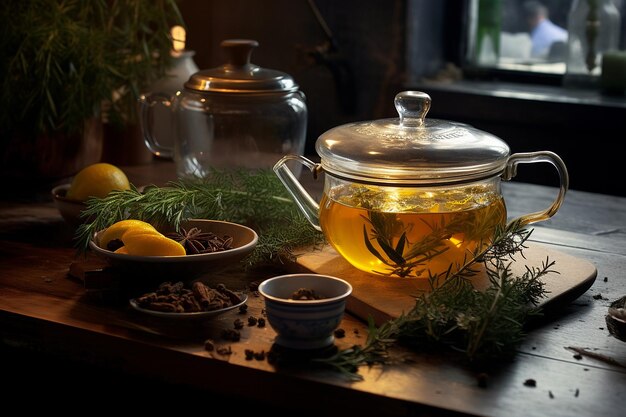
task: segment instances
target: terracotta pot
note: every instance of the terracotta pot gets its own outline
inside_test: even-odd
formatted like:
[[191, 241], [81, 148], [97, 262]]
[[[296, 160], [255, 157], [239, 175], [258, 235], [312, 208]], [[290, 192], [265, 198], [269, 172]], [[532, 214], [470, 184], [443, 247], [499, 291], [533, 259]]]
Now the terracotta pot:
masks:
[[0, 143], [0, 175], [5, 179], [17, 179], [21, 182], [48, 184], [73, 175], [86, 166], [100, 161], [102, 153], [103, 133], [101, 120], [95, 117], [85, 121], [83, 131], [71, 134], [60, 132], [49, 134], [40, 134], [33, 138], [19, 133], [14, 135], [4, 143]]

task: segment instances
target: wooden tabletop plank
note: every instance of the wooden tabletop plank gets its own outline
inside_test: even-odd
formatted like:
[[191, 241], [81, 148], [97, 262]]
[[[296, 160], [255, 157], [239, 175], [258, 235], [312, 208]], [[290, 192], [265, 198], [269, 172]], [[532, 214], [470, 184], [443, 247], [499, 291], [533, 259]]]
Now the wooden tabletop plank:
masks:
[[[563, 205], [552, 219], [539, 223], [543, 227], [562, 230], [589, 235], [606, 236], [614, 239], [619, 243], [626, 247], [626, 198], [617, 196], [603, 195], [580, 191], [570, 190], [566, 195]], [[513, 182], [502, 183], [503, 194], [505, 198], [509, 215], [513, 217], [547, 208], [556, 197], [557, 191], [556, 187], [550, 187]]]
[[[233, 354], [224, 356], [204, 350], [204, 340], [210, 337], [225, 345], [219, 337], [221, 329], [230, 327], [237, 313], [231, 312], [203, 327], [169, 326], [134, 312], [123, 302], [113, 302], [94, 293], [86, 293], [80, 281], [68, 277], [68, 267], [76, 259], [71, 240], [72, 234], [50, 203], [3, 203], [0, 207], [0, 334], [4, 340], [41, 347], [161, 380], [188, 384], [216, 393], [243, 395], [247, 398], [296, 408], [306, 400], [311, 410], [390, 415], [431, 415], [544, 416], [620, 416], [626, 376], [623, 368], [586, 356], [578, 359], [566, 348], [572, 344], [626, 364], [626, 344], [608, 335], [603, 319], [610, 301], [626, 294], [626, 255], [622, 244], [626, 213], [626, 198], [571, 192], [555, 218], [536, 230], [533, 239], [552, 245], [560, 251], [592, 262], [598, 268], [598, 278], [590, 290], [570, 305], [534, 324], [514, 360], [490, 369], [473, 367], [456, 353], [412, 351], [400, 346], [392, 350], [397, 363], [384, 367], [362, 368], [363, 382], [351, 382], [330, 371], [282, 365], [277, 368], [265, 361], [245, 361], [244, 348], [271, 350], [274, 333], [270, 328], [245, 328], [242, 342], [232, 343]], [[510, 214], [536, 210], [550, 203], [555, 189], [521, 184], [505, 184]], [[130, 171], [137, 184], [154, 183], [163, 184], [173, 173], [173, 164], [161, 163]], [[364, 324], [347, 315], [342, 325], [347, 331], [347, 338], [336, 341], [340, 348], [363, 342], [366, 334]], [[250, 314], [261, 315], [262, 299], [250, 298]], [[488, 373], [487, 389], [478, 386], [476, 376], [481, 370]], [[533, 388], [523, 385], [527, 379], [535, 379], [537, 386]], [[242, 283], [255, 277], [249, 275], [239, 277]], [[222, 379], [206, 378], [211, 374], [225, 375]], [[310, 401], [312, 393], [325, 401]]]

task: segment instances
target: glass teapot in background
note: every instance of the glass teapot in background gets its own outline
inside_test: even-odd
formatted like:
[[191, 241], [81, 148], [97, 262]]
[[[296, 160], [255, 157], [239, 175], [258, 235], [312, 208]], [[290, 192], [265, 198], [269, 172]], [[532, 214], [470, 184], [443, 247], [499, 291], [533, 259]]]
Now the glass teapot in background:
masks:
[[[497, 137], [465, 124], [425, 118], [431, 103], [430, 97], [423, 92], [406, 91], [396, 95], [395, 104], [400, 118], [352, 123], [333, 128], [320, 136], [315, 147], [322, 161], [318, 164], [298, 155], [287, 155], [274, 166], [274, 170], [312, 225], [323, 232], [329, 243], [352, 265], [363, 271], [386, 276], [428, 278], [457, 270], [490, 245], [497, 229], [506, 226], [506, 208], [500, 189], [500, 180], [509, 180], [516, 175], [517, 164], [523, 163], [548, 162], [555, 166], [560, 176], [560, 191], [551, 206], [543, 211], [525, 215], [516, 220], [523, 225], [548, 219], [556, 213], [563, 201], [568, 185], [568, 175], [564, 163], [556, 154], [547, 151], [511, 154], [508, 145]], [[323, 196], [320, 205], [306, 192], [286, 165], [287, 161], [298, 161], [316, 174], [326, 172]]]
[[[207, 176], [213, 168], [269, 168], [286, 153], [303, 154], [306, 139], [307, 109], [304, 95], [291, 77], [283, 72], [267, 69], [251, 64], [250, 59], [253, 48], [259, 44], [252, 40], [226, 40], [221, 43], [228, 57], [227, 63], [219, 67], [200, 71], [192, 75], [186, 83], [183, 90], [176, 93], [174, 97], [156, 91], [141, 98], [141, 124], [146, 145], [155, 155], [174, 159], [178, 176]], [[173, 148], [160, 143], [154, 111], [156, 103], [170, 106], [171, 127], [174, 139]]]

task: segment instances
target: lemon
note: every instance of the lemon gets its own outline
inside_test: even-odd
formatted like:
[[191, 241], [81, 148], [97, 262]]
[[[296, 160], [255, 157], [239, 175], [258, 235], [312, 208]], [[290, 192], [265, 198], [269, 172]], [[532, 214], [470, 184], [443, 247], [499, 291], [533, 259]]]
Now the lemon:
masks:
[[130, 238], [125, 240], [124, 244], [129, 255], [146, 256], [183, 256], [187, 254], [183, 246], [179, 243], [162, 235], [152, 234], [136, 234]]
[[121, 169], [113, 165], [106, 163], [96, 163], [81, 170], [74, 178], [67, 192], [66, 197], [73, 200], [84, 201], [91, 197], [96, 197], [101, 198], [105, 197], [113, 190], [126, 190], [131, 188], [127, 177]]
[[118, 239], [122, 240], [122, 236], [129, 230], [135, 230], [152, 231], [157, 234], [160, 234], [152, 225], [146, 222], [138, 220], [128, 219], [130, 220], [123, 220], [113, 224], [104, 231], [100, 237], [100, 247], [104, 249], [108, 249], [108, 244], [112, 241]]

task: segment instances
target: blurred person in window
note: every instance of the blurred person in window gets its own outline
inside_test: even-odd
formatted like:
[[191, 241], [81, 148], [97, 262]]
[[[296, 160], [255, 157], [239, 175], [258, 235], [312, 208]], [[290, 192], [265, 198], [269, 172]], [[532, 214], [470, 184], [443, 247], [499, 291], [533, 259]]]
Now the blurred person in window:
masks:
[[532, 43], [531, 56], [535, 58], [541, 58], [553, 60], [563, 59], [562, 52], [564, 52], [567, 40], [567, 31], [549, 20], [549, 12], [547, 7], [539, 1], [530, 0], [525, 2], [523, 5], [524, 14], [530, 30], [530, 35]]

